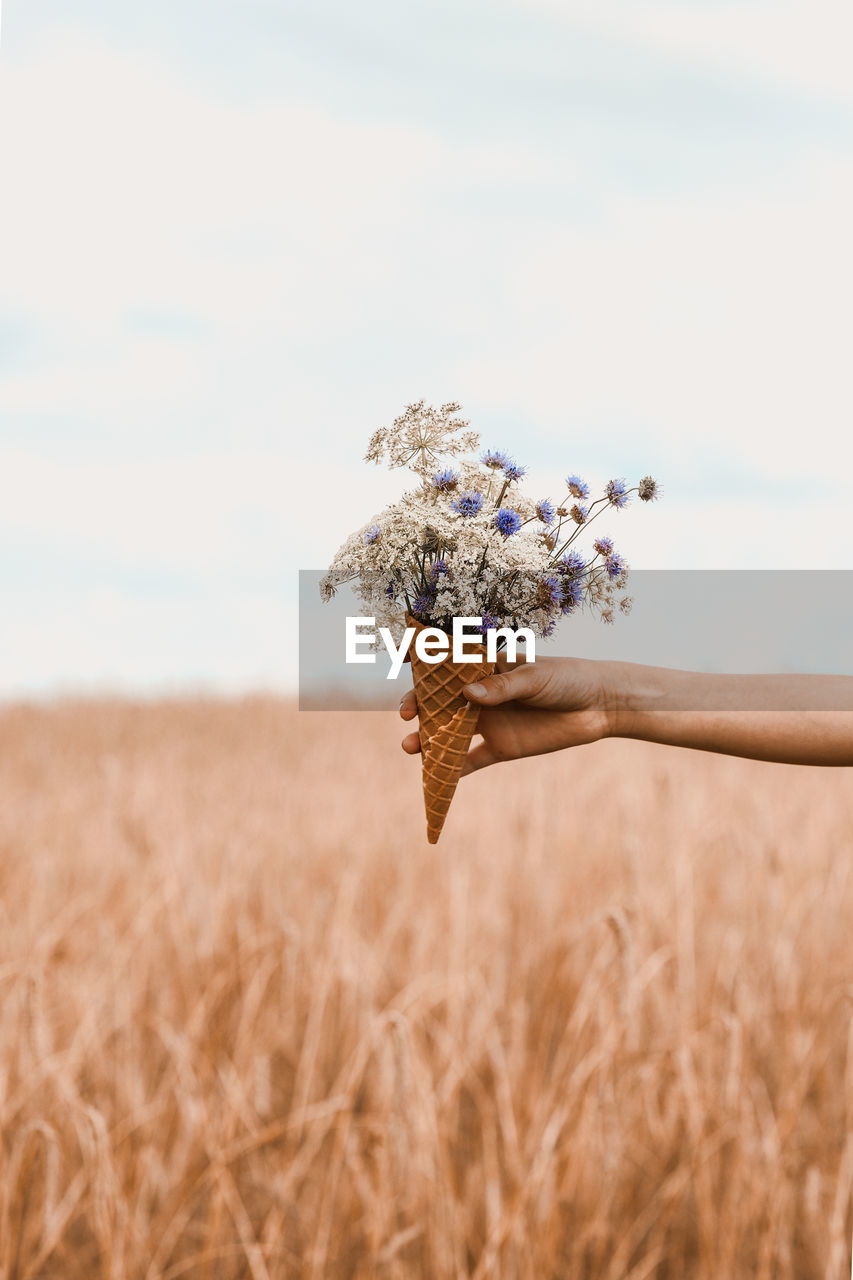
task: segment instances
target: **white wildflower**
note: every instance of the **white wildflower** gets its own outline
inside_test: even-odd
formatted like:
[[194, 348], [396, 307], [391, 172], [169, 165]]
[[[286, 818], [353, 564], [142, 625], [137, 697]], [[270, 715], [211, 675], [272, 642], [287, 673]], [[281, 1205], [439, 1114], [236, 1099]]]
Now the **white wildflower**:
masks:
[[[525, 471], [500, 450], [487, 453], [480, 461], [459, 456], [477, 448], [479, 437], [458, 414], [461, 406], [451, 401], [437, 410], [420, 401], [408, 406], [389, 428], [381, 428], [371, 438], [366, 456], [369, 461], [387, 460], [391, 467], [408, 466], [420, 479], [420, 487], [409, 491], [352, 534], [339, 549], [320, 585], [322, 599], [329, 600], [340, 585], [351, 582], [366, 612], [400, 639], [407, 613], [449, 631], [456, 616], [487, 617], [491, 626], [530, 627], [539, 634], [549, 634], [559, 616], [582, 606], [592, 606], [606, 620], [612, 620], [614, 605], [625, 611], [630, 605], [623, 593], [627, 578], [624, 559], [614, 555], [610, 539], [597, 539], [590, 559], [579, 554], [572, 545], [603, 510], [624, 505], [629, 491], [620, 480], [620, 503], [615, 505], [607, 495], [582, 506], [572, 498], [588, 495], [588, 486], [575, 475], [566, 480], [567, 491], [546, 531], [535, 501], [519, 489]], [[446, 457], [460, 460], [452, 467], [441, 466]], [[648, 495], [651, 484], [646, 476], [641, 484]]]

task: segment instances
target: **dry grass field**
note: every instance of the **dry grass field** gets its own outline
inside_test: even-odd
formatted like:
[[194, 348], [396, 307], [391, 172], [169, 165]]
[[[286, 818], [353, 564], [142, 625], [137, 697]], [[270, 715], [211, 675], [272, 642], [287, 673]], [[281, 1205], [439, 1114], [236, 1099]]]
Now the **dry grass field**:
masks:
[[405, 1277], [830, 1280], [849, 1275], [853, 1163], [853, 772], [778, 767], [614, 742], [493, 770], [463, 781], [439, 846], [425, 843], [418, 765], [399, 751], [399, 723], [389, 713], [299, 713], [287, 703], [261, 698], [240, 701], [94, 702], [0, 709], [0, 1276], [125, 1280]]

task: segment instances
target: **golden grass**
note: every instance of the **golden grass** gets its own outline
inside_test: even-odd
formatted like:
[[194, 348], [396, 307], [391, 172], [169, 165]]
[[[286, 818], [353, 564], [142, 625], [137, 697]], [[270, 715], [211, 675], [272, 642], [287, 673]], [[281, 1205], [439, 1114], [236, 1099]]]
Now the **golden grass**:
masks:
[[389, 713], [299, 714], [288, 704], [261, 698], [239, 702], [87, 703], [5, 708], [0, 714], [0, 1268], [4, 1280], [41, 1277], [177, 1278], [396, 1277], [807, 1278], [849, 1275], [853, 1162], [853, 773], [756, 764], [615, 742], [489, 771], [462, 783], [439, 846], [425, 843], [418, 765], [399, 752], [400, 727]]

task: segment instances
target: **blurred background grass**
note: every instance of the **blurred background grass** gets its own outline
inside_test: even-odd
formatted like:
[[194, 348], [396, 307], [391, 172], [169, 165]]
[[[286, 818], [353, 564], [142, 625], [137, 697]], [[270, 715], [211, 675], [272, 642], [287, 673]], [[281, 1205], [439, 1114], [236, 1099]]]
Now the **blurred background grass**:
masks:
[[418, 765], [399, 751], [400, 726], [388, 713], [297, 713], [289, 702], [258, 696], [241, 700], [83, 701], [0, 710], [0, 1268], [7, 1277], [488, 1277], [834, 1277], [848, 1274], [853, 1172], [853, 1064], [851, 1030], [853, 777], [849, 771], [778, 767], [615, 741], [487, 771], [462, 782], [439, 846], [426, 844]]

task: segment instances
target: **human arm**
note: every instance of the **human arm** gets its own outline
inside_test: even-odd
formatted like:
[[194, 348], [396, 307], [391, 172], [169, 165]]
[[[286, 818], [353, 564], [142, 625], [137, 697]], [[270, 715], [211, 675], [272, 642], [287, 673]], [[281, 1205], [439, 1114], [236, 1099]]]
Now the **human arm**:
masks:
[[[628, 663], [540, 657], [535, 663], [499, 664], [499, 670], [479, 686], [468, 686], [465, 696], [482, 707], [477, 731], [483, 739], [470, 750], [464, 773], [504, 760], [549, 752], [610, 737], [622, 737], [777, 762], [825, 765], [853, 765], [853, 677], [838, 675], [727, 675], [682, 671]], [[401, 717], [410, 721], [417, 713], [413, 691], [401, 702]], [[420, 749], [416, 733], [404, 738], [403, 749], [414, 754]]]

